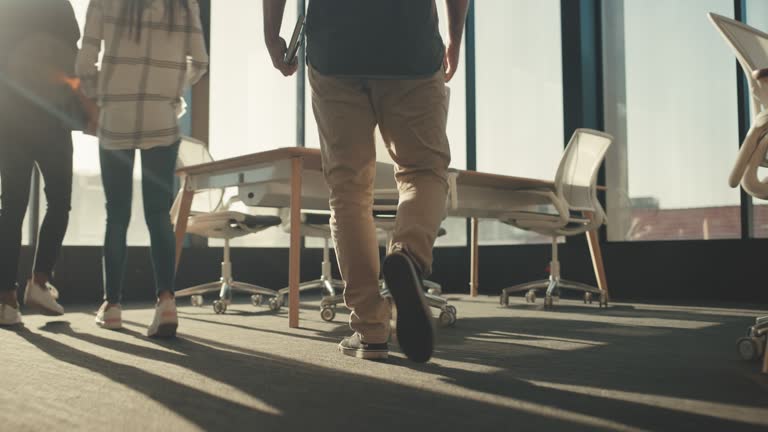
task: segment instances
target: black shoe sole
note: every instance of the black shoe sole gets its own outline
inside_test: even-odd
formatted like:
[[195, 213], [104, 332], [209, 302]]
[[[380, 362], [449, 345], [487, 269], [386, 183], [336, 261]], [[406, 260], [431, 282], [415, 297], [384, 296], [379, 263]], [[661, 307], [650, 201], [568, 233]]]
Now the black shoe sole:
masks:
[[431, 317], [424, 294], [421, 280], [410, 258], [400, 252], [395, 252], [386, 257], [383, 264], [383, 274], [388, 289], [391, 294], [397, 309], [397, 340], [404, 354], [412, 361], [421, 363], [426, 362], [431, 358], [434, 347], [434, 336]]
[[359, 359], [370, 360], [384, 360], [388, 359], [388, 350], [368, 350], [352, 348], [347, 348], [339, 345], [339, 351], [348, 356], [354, 357]]

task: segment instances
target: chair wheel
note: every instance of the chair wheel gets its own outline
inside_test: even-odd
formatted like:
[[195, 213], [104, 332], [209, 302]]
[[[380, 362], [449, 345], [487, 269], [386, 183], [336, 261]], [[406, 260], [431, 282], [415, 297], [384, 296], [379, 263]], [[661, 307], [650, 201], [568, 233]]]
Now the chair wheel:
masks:
[[737, 347], [739, 355], [743, 360], [748, 361], [752, 361], [758, 359], [758, 345], [756, 341], [751, 337], [743, 337], [738, 339], [737, 343]]
[[450, 312], [446, 311], [442, 311], [439, 316], [439, 323], [441, 327], [449, 327], [454, 325], [456, 321], [457, 320], [455, 315]]
[[455, 317], [457, 316], [457, 308], [452, 305], [446, 305], [445, 308], [446, 311]]
[[602, 307], [607, 308], [608, 306], [608, 294], [604, 292], [603, 291], [600, 295], [600, 300], [599, 307], [604, 308]]
[[536, 301], [536, 291], [534, 290], [530, 290], [526, 293], [525, 297], [526, 303], [535, 303]]
[[263, 303], [263, 296], [261, 295], [252, 295], [251, 298], [251, 302], [253, 306], [257, 307], [262, 305]]
[[276, 312], [280, 310], [282, 306], [282, 302], [276, 298], [272, 298], [269, 302], [269, 307], [271, 311]]
[[505, 306], [509, 306], [509, 294], [504, 291], [503, 290], [500, 296], [500, 305]]
[[213, 308], [215, 313], [218, 314], [222, 314], [226, 312], [227, 307], [226, 303], [220, 300], [217, 300], [213, 302]]
[[323, 307], [320, 314], [322, 320], [329, 322], [333, 321], [336, 315], [335, 309], [332, 307]]
[[195, 307], [202, 307], [204, 304], [204, 300], [202, 295], [192, 295], [190, 298], [191, 305]]
[[592, 293], [588, 292], [587, 291], [584, 295], [584, 304], [592, 304], [593, 302], [593, 297]]

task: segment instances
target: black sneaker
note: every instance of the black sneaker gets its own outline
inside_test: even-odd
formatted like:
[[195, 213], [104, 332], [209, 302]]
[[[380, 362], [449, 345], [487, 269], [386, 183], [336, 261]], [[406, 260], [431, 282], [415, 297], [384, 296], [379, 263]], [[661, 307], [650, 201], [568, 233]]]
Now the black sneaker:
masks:
[[425, 297], [421, 278], [411, 258], [403, 252], [393, 252], [386, 257], [383, 264], [383, 276], [397, 308], [397, 325], [396, 329], [398, 342], [403, 352], [410, 360], [421, 363], [426, 362], [431, 358], [434, 346], [434, 338], [431, 313]]
[[382, 360], [388, 358], [388, 343], [370, 344], [362, 342], [359, 333], [355, 333], [351, 336], [343, 339], [338, 346], [341, 352], [346, 355], [362, 359], [373, 360]]

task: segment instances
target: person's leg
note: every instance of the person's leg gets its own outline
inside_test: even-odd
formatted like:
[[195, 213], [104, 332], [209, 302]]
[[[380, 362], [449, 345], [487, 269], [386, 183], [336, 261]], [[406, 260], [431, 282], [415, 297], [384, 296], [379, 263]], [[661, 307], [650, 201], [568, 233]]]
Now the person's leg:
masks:
[[145, 220], [150, 234], [152, 263], [153, 264], [156, 292], [158, 298], [172, 298], [175, 290], [175, 237], [170, 218], [170, 212], [174, 197], [174, 183], [176, 162], [178, 154], [179, 144], [166, 147], [159, 147], [141, 151], [142, 163], [142, 188]]
[[145, 218], [150, 234], [152, 259], [157, 297], [158, 299], [153, 320], [148, 327], [147, 335], [151, 337], [174, 337], [178, 326], [178, 319], [174, 295], [175, 287], [175, 237], [170, 219], [170, 211], [173, 199], [175, 170], [179, 144], [177, 143], [171, 146], [142, 150], [142, 184]]
[[379, 293], [380, 258], [372, 211], [373, 199], [373, 183], [375, 176], [375, 143], [374, 139], [375, 121], [368, 90], [360, 80], [347, 80], [324, 76], [311, 69], [308, 76], [312, 89], [312, 103], [320, 137], [324, 174], [330, 190], [331, 227], [341, 274], [345, 282], [344, 298], [347, 306], [351, 311], [350, 327], [360, 335], [363, 343], [372, 344], [382, 344], [389, 340], [390, 305]]
[[68, 224], [71, 206], [72, 186], [72, 155], [73, 151], [71, 133], [62, 129], [56, 133], [45, 143], [44, 148], [37, 150], [35, 157], [45, 184], [45, 193], [47, 204], [47, 211], [40, 229], [33, 269], [33, 278], [38, 286], [45, 287], [52, 276], [53, 269], [59, 254]]
[[105, 194], [107, 218], [103, 254], [105, 299], [108, 305], [119, 305], [122, 298], [123, 279], [125, 270], [127, 233], [131, 214], [133, 171], [135, 150], [107, 150], [100, 147], [99, 151], [102, 182]]
[[407, 80], [376, 81], [373, 86], [373, 94], [382, 136], [396, 165], [396, 178], [400, 194], [396, 225], [390, 250], [404, 250], [416, 262], [423, 277], [431, 274], [432, 260], [432, 250], [441, 223], [444, 218], [448, 187], [447, 182], [447, 172], [451, 157], [446, 131], [448, 102], [442, 70], [429, 79]]
[[432, 250], [441, 222], [444, 217], [447, 194], [447, 171], [450, 160], [450, 152], [446, 135], [447, 99], [442, 70], [431, 78], [418, 80], [374, 81], [372, 94], [382, 136], [396, 165], [396, 177], [400, 196], [394, 234], [383, 268], [384, 279], [397, 307], [397, 331], [398, 341], [403, 351], [412, 361], [425, 362], [432, 356], [434, 342], [432, 316], [423, 293], [422, 278], [432, 271]]
[[1, 191], [0, 198], [0, 258], [0, 302], [18, 309], [17, 292], [17, 282], [19, 258], [21, 245], [23, 220], [26, 213], [29, 198], [32, 168], [34, 163], [32, 158], [27, 152], [29, 144], [3, 134], [0, 138], [0, 182]]

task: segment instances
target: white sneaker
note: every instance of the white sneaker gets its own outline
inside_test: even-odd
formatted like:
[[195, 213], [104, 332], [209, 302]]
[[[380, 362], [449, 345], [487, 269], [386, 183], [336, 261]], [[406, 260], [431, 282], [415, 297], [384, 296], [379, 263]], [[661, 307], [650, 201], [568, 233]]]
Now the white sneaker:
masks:
[[24, 296], [24, 304], [27, 306], [39, 309], [42, 314], [50, 316], [59, 316], [64, 314], [64, 309], [56, 300], [58, 297], [58, 292], [54, 286], [47, 282], [45, 287], [42, 287], [32, 280], [27, 283]]
[[0, 303], [0, 326], [11, 326], [18, 325], [22, 323], [22, 317], [20, 312], [18, 308], [15, 308], [9, 305]]
[[121, 312], [121, 306], [118, 305], [107, 308], [108, 303], [104, 302], [98, 311], [95, 320], [97, 325], [102, 328], [113, 330], [122, 329]]
[[147, 331], [147, 337], [171, 337], [175, 336], [178, 325], [178, 320], [175, 299], [169, 300], [162, 300], [156, 306], [154, 318]]

